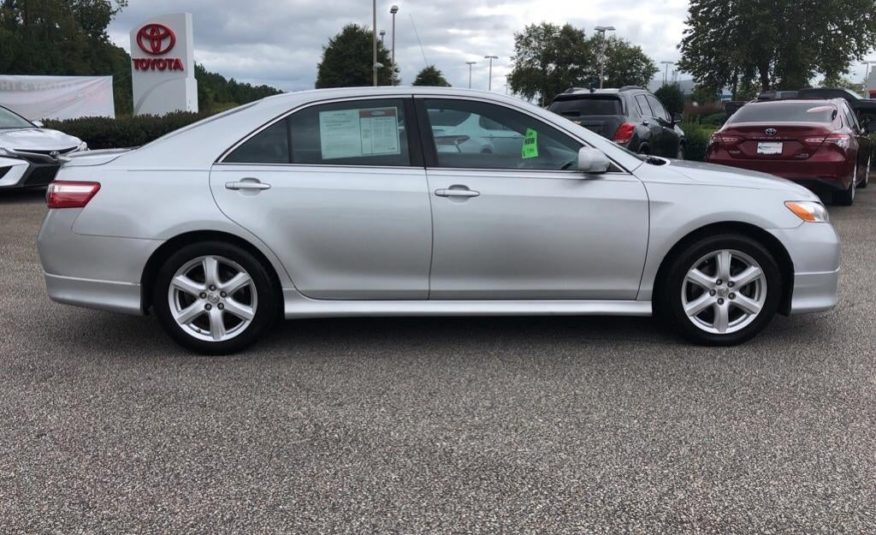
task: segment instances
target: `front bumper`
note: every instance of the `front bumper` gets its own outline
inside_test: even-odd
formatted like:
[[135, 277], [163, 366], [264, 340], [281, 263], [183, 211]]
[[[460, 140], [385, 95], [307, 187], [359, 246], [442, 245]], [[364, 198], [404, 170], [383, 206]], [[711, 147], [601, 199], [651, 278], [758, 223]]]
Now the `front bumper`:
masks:
[[794, 271], [794, 282], [789, 310], [791, 314], [799, 314], [824, 311], [834, 308], [838, 302], [838, 286], [840, 271], [840, 240], [831, 224], [817, 223], [804, 223], [793, 229], [784, 229], [771, 231], [785, 246], [793, 263]]
[[51, 163], [30, 161], [26, 159], [0, 157], [0, 189], [15, 189], [44, 187], [54, 180], [60, 168], [60, 162]]

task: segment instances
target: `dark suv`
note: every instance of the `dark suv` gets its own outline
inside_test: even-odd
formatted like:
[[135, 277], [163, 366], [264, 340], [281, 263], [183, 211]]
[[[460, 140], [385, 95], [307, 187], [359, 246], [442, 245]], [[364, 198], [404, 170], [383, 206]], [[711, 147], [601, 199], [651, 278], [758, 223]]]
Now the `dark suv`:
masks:
[[677, 119], [670, 116], [656, 97], [646, 89], [636, 86], [626, 86], [619, 89], [590, 89], [572, 88], [555, 97], [550, 105], [549, 110], [565, 117], [625, 147], [634, 152], [683, 159], [685, 142], [684, 133], [677, 125]]

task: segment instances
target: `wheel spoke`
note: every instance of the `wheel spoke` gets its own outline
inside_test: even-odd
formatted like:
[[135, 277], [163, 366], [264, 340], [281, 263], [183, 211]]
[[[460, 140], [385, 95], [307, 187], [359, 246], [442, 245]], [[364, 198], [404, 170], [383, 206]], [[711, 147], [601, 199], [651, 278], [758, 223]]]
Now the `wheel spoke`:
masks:
[[729, 321], [729, 308], [726, 304], [722, 305], [714, 304], [714, 310], [715, 316], [714, 323], [714, 327], [719, 333], [723, 334], [727, 332]]
[[688, 272], [687, 277], [688, 281], [707, 290], [711, 290], [714, 286], [716, 282], [716, 279], [707, 275], [698, 269], [694, 268]]
[[173, 287], [187, 294], [197, 297], [207, 288], [203, 285], [189, 278], [187, 275], [182, 274], [175, 277], [172, 281]]
[[244, 321], [251, 321], [254, 317], [254, 311], [252, 307], [243, 304], [233, 299], [228, 298], [225, 303], [225, 312], [226, 312]]
[[228, 281], [219, 285], [219, 289], [225, 291], [228, 295], [232, 295], [247, 285], [251, 282], [251, 278], [246, 272], [240, 272]]
[[745, 312], [749, 314], [756, 315], [761, 311], [762, 307], [758, 302], [743, 295], [737, 294], [736, 298], [732, 302], [735, 306], [739, 308]]
[[209, 312], [210, 326], [210, 333], [215, 341], [221, 341], [226, 336], [226, 332], [223, 320], [223, 312], [216, 307]]
[[755, 266], [750, 266], [743, 272], [730, 279], [736, 286], [738, 291], [746, 286], [759, 279], [763, 274], [762, 270]]
[[725, 282], [730, 279], [730, 272], [732, 257], [731, 251], [723, 250], [718, 253], [716, 260], [717, 264], [717, 269], [716, 274], [717, 278], [721, 279]]
[[208, 256], [203, 259], [202, 263], [205, 276], [205, 281], [206, 285], [219, 285], [219, 264], [215, 257], [211, 256]]
[[715, 301], [715, 298], [707, 293], [704, 293], [703, 295], [691, 302], [685, 305], [685, 313], [691, 317], [696, 317], [710, 306], [714, 305]]
[[203, 302], [197, 301], [184, 309], [173, 314], [177, 322], [182, 325], [187, 325], [191, 323], [205, 312]]

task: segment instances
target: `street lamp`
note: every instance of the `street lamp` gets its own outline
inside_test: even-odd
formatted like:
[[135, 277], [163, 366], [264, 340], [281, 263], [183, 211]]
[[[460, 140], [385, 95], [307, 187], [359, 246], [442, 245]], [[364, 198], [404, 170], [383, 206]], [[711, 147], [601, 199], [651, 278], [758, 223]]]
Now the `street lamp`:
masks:
[[605, 35], [606, 31], [614, 31], [616, 30], [614, 26], [596, 26], [595, 31], [601, 33], [601, 42], [599, 62], [599, 89], [603, 88], [604, 80], [604, 70], [606, 58], [606, 49], [607, 45]]
[[472, 85], [472, 66], [478, 62], [472, 61], [467, 61], [466, 63], [469, 67], [469, 69], [468, 88], [471, 89]]
[[[391, 60], [392, 68], [395, 69], [395, 48], [396, 36], [395, 25], [396, 15], [400, 8], [396, 5], [391, 5], [390, 12], [392, 16], [392, 25], [391, 48]], [[392, 81], [392, 85], [396, 84], [395, 83], [395, 77], [393, 74]]]
[[377, 5], [377, 0], [373, 0], [372, 5], [372, 62], [373, 84], [376, 88], [378, 84], [378, 72], [377, 49], [377, 15], [376, 11]]
[[665, 65], [665, 69], [663, 81], [663, 82], [664, 87], [667, 83], [668, 69], [670, 65], [674, 65], [674, 62], [668, 61], [661, 61], [661, 64]]
[[488, 59], [489, 61], [489, 72], [488, 87], [488, 91], [491, 91], [492, 71], [492, 63], [494, 59], [498, 59], [498, 56], [490, 55], [486, 55], [488, 56], [484, 56], [484, 59]]

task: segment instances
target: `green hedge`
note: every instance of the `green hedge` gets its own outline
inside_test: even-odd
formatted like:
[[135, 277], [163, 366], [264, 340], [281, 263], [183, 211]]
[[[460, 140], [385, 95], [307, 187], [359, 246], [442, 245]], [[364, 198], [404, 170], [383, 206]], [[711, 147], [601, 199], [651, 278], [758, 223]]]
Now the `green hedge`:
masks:
[[177, 112], [161, 116], [146, 115], [121, 117], [115, 119], [99, 117], [84, 118], [60, 121], [45, 121], [46, 128], [56, 129], [86, 141], [90, 149], [123, 148], [141, 146], [166, 134], [211, 115], [207, 113]]
[[685, 133], [686, 142], [685, 155], [685, 159], [695, 161], [703, 161], [705, 157], [707, 148], [712, 134], [718, 129], [714, 126], [690, 122], [681, 124], [682, 129]]

